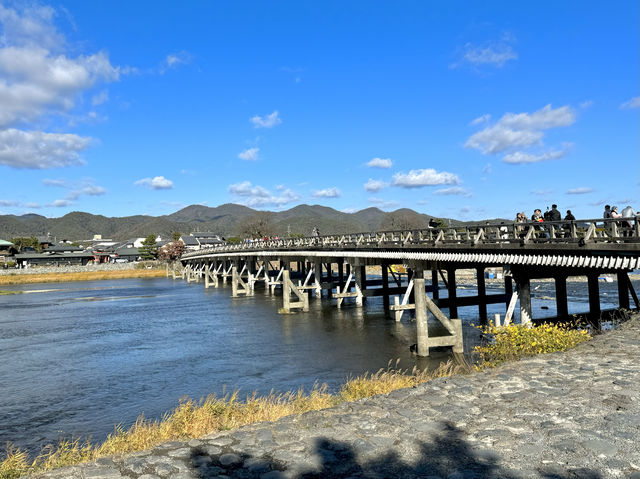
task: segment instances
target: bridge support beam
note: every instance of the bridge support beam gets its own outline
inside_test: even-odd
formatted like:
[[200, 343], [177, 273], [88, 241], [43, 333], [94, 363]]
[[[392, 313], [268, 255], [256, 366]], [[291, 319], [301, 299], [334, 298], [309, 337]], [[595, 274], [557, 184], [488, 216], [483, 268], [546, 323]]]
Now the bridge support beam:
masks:
[[363, 292], [366, 288], [366, 266], [356, 262], [352, 268], [355, 273], [355, 293], [356, 291], [355, 302], [357, 307], [362, 307], [365, 301], [365, 296], [364, 298]]
[[[434, 347], [453, 346], [453, 353], [463, 353], [462, 323], [460, 319], [449, 319], [444, 314], [426, 294], [424, 276], [422, 270], [414, 271], [414, 280], [413, 278], [415, 301], [415, 308], [417, 335], [417, 354], [420, 356], [429, 356], [429, 350]], [[428, 324], [428, 311], [431, 312], [442, 324], [447, 330], [449, 334], [444, 336], [429, 337]]]
[[480, 324], [482, 325], [486, 325], [488, 321], [487, 318], [487, 303], [486, 299], [485, 270], [484, 266], [476, 268], [477, 283], [478, 299], [478, 309]]
[[216, 289], [219, 285], [217, 263], [217, 262], [213, 261], [215, 262], [205, 265], [205, 289], [208, 289], [212, 284]]
[[456, 299], [457, 295], [456, 282], [456, 270], [453, 266], [447, 269], [447, 278], [448, 282], [447, 286], [448, 290], [449, 305], [449, 309], [450, 317], [454, 318], [458, 316], [457, 303]]
[[628, 276], [626, 271], [622, 271], [617, 273], [618, 294], [619, 298], [619, 304], [620, 308], [626, 309], [630, 309], [629, 292], [629, 281]]
[[439, 287], [438, 270], [434, 268], [431, 272], [431, 273], [432, 295], [434, 300], [440, 299], [439, 298]]
[[589, 323], [595, 332], [601, 332], [601, 311], [599, 293], [599, 286], [598, 282], [599, 272], [591, 272], [587, 273], [588, 289], [590, 310], [588, 316]]
[[242, 294], [249, 296], [253, 295], [253, 292], [247, 283], [245, 283], [238, 271], [238, 263], [233, 261], [231, 266], [232, 286], [232, 297], [237, 297]]
[[322, 298], [322, 262], [318, 257], [314, 261], [314, 290], [316, 298]]
[[567, 290], [566, 284], [567, 278], [564, 274], [559, 274], [554, 277], [555, 282], [556, 298], [556, 303], [557, 319], [564, 319], [568, 317]]
[[524, 325], [531, 325], [532, 321], [531, 292], [530, 294], [530, 278], [523, 275], [517, 278], [517, 282], [518, 294], [520, 302], [520, 322]]
[[[277, 312], [286, 314], [291, 313], [293, 309], [301, 309], [305, 312], [309, 311], [309, 299], [307, 295], [295, 285], [293, 283], [290, 278], [290, 270], [286, 266], [283, 270], [283, 307]], [[299, 301], [291, 301], [291, 295], [292, 291]]]
[[383, 308], [385, 314], [388, 314], [390, 305], [389, 290], [389, 282], [388, 273], [389, 263], [386, 261], [381, 261], [382, 286]]

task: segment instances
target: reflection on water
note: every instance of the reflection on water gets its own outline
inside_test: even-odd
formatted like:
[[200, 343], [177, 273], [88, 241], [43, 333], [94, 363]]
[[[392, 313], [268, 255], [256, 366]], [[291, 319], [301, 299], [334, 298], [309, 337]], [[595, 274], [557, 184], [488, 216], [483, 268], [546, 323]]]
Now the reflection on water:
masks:
[[[42, 285], [7, 286], [2, 288], [34, 292], [30, 294], [0, 296], [0, 440], [35, 450], [63, 435], [101, 440], [120, 422], [126, 427], [142, 413], [149, 418], [157, 418], [176, 405], [183, 395], [195, 398], [239, 388], [242, 394], [312, 387], [316, 381], [326, 382], [332, 390], [339, 387], [348, 376], [374, 371], [399, 358], [401, 368], [432, 367], [449, 358], [447, 350], [434, 351], [431, 358], [418, 358], [410, 353], [409, 346], [415, 342], [415, 324], [407, 312], [399, 324], [383, 316], [381, 298], [370, 298], [362, 310], [349, 305], [339, 310], [328, 299], [310, 301], [310, 312], [278, 316], [282, 297], [266, 295], [259, 288], [254, 297], [230, 299], [230, 286], [205, 290], [203, 285], [160, 279], [139, 279], [59, 284], [43, 293]], [[460, 317], [464, 320], [465, 351], [469, 352], [477, 340], [478, 331], [469, 324], [476, 319], [477, 307], [459, 308]], [[569, 283], [570, 313], [587, 310], [583, 283]], [[544, 314], [552, 316], [555, 301], [536, 298], [555, 296], [551, 282], [533, 291], [534, 311], [542, 305], [552, 306]], [[614, 307], [618, 294], [615, 284], [603, 286], [603, 298], [610, 296]], [[505, 304], [488, 306], [490, 318], [496, 312], [504, 315]], [[476, 294], [473, 288], [460, 289], [459, 295]], [[489, 294], [503, 291], [488, 289]]]

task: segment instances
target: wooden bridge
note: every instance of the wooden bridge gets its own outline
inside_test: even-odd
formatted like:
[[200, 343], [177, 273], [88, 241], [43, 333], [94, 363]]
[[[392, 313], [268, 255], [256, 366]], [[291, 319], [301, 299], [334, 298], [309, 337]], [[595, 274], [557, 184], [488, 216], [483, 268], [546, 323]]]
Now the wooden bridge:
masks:
[[[430, 347], [451, 346], [455, 352], [462, 352], [462, 329], [457, 307], [477, 306], [480, 323], [487, 324], [487, 304], [505, 303], [505, 322], [509, 322], [519, 300], [521, 322], [526, 324], [537, 320], [532, 318], [530, 279], [550, 278], [555, 281], [557, 320], [568, 319], [566, 280], [573, 276], [587, 276], [590, 310], [584, 314], [594, 329], [599, 329], [602, 317], [598, 279], [602, 274], [616, 275], [620, 308], [630, 309], [631, 297], [637, 310], [640, 304], [627, 274], [640, 266], [640, 219], [601, 219], [537, 223], [481, 224], [451, 227], [334, 235], [299, 238], [251, 240], [238, 244], [229, 244], [183, 254], [180, 260], [180, 270], [166, 271], [175, 278], [179, 275], [190, 282], [204, 280], [205, 287], [217, 287], [220, 282], [231, 282], [233, 296], [252, 296], [257, 285], [263, 285], [267, 293], [282, 292], [283, 306], [279, 312], [308, 311], [310, 297], [322, 298], [323, 293], [336, 300], [338, 309], [348, 300], [361, 308], [367, 297], [382, 296], [385, 311], [399, 321], [405, 310], [415, 310], [418, 355], [428, 356]], [[457, 297], [456, 270], [471, 269], [476, 271], [477, 295]], [[486, 294], [485, 273], [486, 268], [503, 268], [504, 294]], [[428, 311], [439, 321], [446, 331], [444, 336], [429, 334]], [[367, 265], [381, 268], [375, 278], [367, 277]], [[440, 298], [440, 282], [448, 291], [447, 298]], [[449, 315], [444, 314], [442, 308], [448, 308]]]

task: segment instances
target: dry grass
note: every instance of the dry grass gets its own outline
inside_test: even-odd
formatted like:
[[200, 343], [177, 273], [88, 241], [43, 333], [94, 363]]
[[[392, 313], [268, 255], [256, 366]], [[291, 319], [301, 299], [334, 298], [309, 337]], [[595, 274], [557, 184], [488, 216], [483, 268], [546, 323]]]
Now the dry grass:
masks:
[[149, 449], [164, 442], [198, 437], [218, 431], [228, 430], [256, 422], [273, 421], [285, 416], [333, 407], [343, 402], [353, 401], [403, 388], [412, 387], [435, 378], [469, 371], [470, 367], [466, 364], [458, 365], [449, 362], [442, 364], [436, 371], [420, 372], [415, 369], [410, 373], [390, 366], [373, 374], [368, 373], [348, 380], [337, 394], [329, 394], [326, 385], [313, 387], [308, 393], [301, 389], [279, 394], [273, 392], [266, 396], [251, 395], [239, 402], [237, 392], [220, 398], [213, 395], [199, 401], [185, 399], [172, 411], [164, 415], [161, 420], [148, 420], [141, 416], [128, 430], [118, 425], [103, 443], [94, 445], [77, 441], [62, 441], [56, 445], [45, 447], [38, 456], [32, 459], [23, 451], [7, 446], [6, 458], [0, 464], [0, 479], [13, 479], [28, 474], [95, 460], [101, 457]]
[[81, 281], [107, 280], [133, 278], [147, 278], [162, 277], [166, 274], [164, 269], [133, 269], [129, 270], [109, 271], [91, 271], [72, 273], [13, 274], [0, 276], [0, 285], [15, 284], [49, 283]]

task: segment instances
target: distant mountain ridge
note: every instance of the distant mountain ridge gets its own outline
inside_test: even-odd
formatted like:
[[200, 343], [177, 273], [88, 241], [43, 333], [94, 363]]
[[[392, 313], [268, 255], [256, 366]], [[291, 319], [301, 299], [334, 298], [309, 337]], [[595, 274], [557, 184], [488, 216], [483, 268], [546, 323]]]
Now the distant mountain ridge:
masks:
[[[238, 235], [239, 222], [259, 211], [242, 205], [228, 203], [215, 207], [199, 205], [191, 205], [171, 214], [157, 217], [140, 215], [121, 217], [108, 217], [82, 212], [72, 212], [58, 218], [48, 218], [37, 214], [15, 215], [0, 215], [0, 240], [23, 236], [40, 236], [48, 233], [60, 240], [87, 240], [96, 235], [115, 240], [124, 240], [156, 234], [168, 239], [175, 230], [185, 234], [197, 231], [210, 231], [226, 236]], [[272, 221], [278, 234], [283, 235], [288, 232], [310, 235], [313, 228], [317, 227], [321, 234], [347, 233], [379, 230], [386, 218], [395, 213], [401, 212], [425, 224], [434, 217], [407, 209], [403, 209], [388, 213], [376, 208], [369, 208], [353, 213], [345, 213], [326, 206], [301, 204], [285, 211], [272, 212]], [[459, 224], [462, 222], [452, 219], [451, 224]]]

